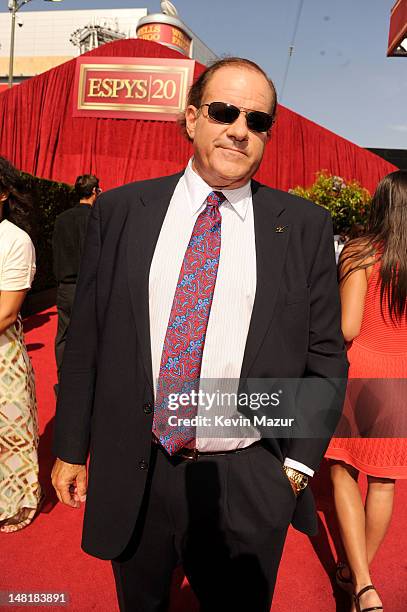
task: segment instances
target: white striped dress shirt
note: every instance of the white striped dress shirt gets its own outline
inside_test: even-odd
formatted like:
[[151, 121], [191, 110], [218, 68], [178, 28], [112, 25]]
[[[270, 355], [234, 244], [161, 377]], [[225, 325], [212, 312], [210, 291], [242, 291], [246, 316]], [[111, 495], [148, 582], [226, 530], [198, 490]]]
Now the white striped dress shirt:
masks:
[[[249, 182], [242, 187], [233, 190], [221, 189], [227, 200], [219, 206], [222, 217], [220, 261], [207, 330], [201, 369], [201, 387], [207, 392], [214, 392], [218, 389], [236, 394], [239, 380], [256, 291], [256, 261], [254, 219], [251, 186]], [[149, 283], [149, 308], [153, 379], [155, 393], [159, 374], [163, 344], [179, 274], [187, 246], [198, 215], [205, 209], [207, 196], [213, 190], [192, 168], [191, 160], [176, 187], [167, 211], [156, 246], [150, 270]], [[207, 427], [197, 427], [196, 448], [201, 451], [212, 451], [231, 450], [248, 446], [260, 437], [255, 428], [237, 427], [235, 433], [228, 428], [228, 437], [211, 436]], [[313, 471], [305, 465], [286, 458], [285, 464], [313, 476]], [[236, 406], [222, 409], [228, 417], [236, 413]], [[201, 405], [197, 414], [209, 415]]]

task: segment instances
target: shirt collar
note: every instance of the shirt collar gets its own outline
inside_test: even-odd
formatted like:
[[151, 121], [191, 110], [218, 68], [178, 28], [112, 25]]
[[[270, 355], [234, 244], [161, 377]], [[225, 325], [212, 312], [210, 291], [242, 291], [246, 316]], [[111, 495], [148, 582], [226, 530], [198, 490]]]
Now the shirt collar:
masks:
[[[191, 213], [192, 217], [202, 211], [209, 193], [214, 190], [192, 169], [192, 159], [191, 157], [184, 174], [184, 180]], [[249, 180], [245, 185], [236, 189], [227, 189], [217, 190], [222, 192], [231, 206], [239, 216], [244, 220], [251, 198], [251, 183]]]

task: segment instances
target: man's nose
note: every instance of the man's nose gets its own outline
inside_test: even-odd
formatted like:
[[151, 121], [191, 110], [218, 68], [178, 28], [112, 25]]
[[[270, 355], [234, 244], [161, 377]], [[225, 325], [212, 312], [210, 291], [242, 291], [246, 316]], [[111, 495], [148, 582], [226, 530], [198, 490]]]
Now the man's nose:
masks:
[[227, 131], [228, 136], [235, 139], [240, 141], [242, 140], [246, 140], [248, 136], [248, 130], [246, 118], [246, 114], [242, 111], [239, 116], [229, 127]]

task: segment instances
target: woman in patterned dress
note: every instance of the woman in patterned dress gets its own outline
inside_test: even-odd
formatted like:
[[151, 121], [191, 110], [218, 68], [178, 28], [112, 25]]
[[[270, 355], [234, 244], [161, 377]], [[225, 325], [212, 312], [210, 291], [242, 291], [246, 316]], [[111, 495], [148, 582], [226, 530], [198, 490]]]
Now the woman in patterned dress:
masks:
[[24, 193], [18, 171], [4, 158], [0, 156], [0, 531], [8, 533], [20, 530], [31, 522], [39, 508], [41, 497], [41, 490], [38, 480], [38, 431], [34, 376], [32, 366], [24, 342], [20, 309], [35, 274], [35, 253], [33, 244], [28, 234], [31, 203], [28, 195]]
[[[349, 382], [343, 417], [325, 456], [332, 460], [331, 472], [337, 516], [348, 564], [338, 563], [336, 578], [339, 585], [353, 595], [352, 611], [383, 610], [381, 599], [371, 582], [369, 566], [385, 536], [391, 519], [396, 478], [407, 478], [407, 412], [405, 407], [407, 370], [407, 171], [397, 171], [388, 175], [380, 182], [373, 198], [367, 234], [348, 243], [343, 249], [339, 263], [339, 269], [343, 334], [348, 344]], [[357, 482], [359, 471], [367, 475], [368, 491], [364, 505]]]

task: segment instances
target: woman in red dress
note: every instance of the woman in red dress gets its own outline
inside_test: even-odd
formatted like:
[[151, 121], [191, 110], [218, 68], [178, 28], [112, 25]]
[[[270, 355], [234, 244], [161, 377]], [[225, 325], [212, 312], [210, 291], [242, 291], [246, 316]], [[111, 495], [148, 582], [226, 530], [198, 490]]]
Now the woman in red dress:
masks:
[[[407, 171], [397, 171], [386, 176], [379, 184], [373, 198], [367, 234], [348, 243], [342, 251], [339, 263], [340, 290], [342, 309], [342, 330], [348, 346], [348, 358], [350, 363], [348, 391], [342, 420], [325, 456], [331, 459], [331, 472], [336, 510], [347, 562], [338, 564], [336, 576], [338, 584], [353, 596], [352, 611], [383, 610], [382, 602], [371, 582], [369, 566], [384, 538], [391, 520], [395, 482], [399, 478], [407, 478], [407, 412], [405, 408], [407, 369]], [[357, 480], [360, 471], [368, 476], [368, 490], [364, 506]]]

